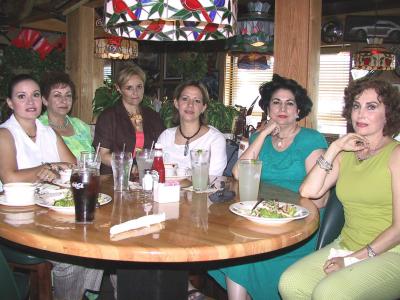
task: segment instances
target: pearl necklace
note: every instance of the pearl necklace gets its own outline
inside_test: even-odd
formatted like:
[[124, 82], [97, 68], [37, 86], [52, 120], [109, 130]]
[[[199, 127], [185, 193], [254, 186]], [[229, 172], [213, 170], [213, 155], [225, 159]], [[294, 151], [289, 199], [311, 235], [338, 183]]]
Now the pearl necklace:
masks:
[[68, 119], [69, 118], [65, 118], [64, 124], [62, 125], [58, 125], [51, 122], [49, 118], [49, 124], [52, 128], [61, 129], [66, 129], [70, 123]]

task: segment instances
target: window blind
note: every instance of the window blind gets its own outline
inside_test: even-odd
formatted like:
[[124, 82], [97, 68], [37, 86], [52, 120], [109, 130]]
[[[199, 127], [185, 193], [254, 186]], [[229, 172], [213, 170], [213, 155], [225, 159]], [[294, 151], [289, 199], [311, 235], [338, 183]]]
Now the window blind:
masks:
[[[321, 54], [320, 59], [320, 72], [318, 96], [317, 126], [318, 130], [324, 133], [342, 134], [346, 133], [346, 122], [341, 116], [343, 102], [344, 88], [348, 85], [350, 70], [350, 52], [340, 52], [332, 54]], [[238, 69], [237, 64], [237, 57], [226, 55], [225, 76], [225, 86], [224, 101], [225, 105], [239, 105], [249, 107], [255, 98], [259, 95], [258, 90], [261, 83], [272, 80], [273, 70], [273, 57], [271, 60], [271, 68], [267, 70], [246, 70]], [[258, 104], [254, 108], [253, 115], [259, 116], [262, 111]]]
[[[255, 70], [239, 69], [237, 65], [238, 58], [227, 54], [225, 68], [225, 88], [224, 101], [225, 105], [240, 105], [249, 108], [249, 107], [259, 94], [259, 86], [264, 82], [272, 80], [273, 70], [273, 57], [269, 61], [271, 68], [266, 70]], [[258, 105], [258, 101], [253, 110], [253, 114], [261, 115], [262, 110]]]
[[108, 81], [111, 80], [112, 76], [112, 65], [110, 61], [105, 61], [104, 66], [103, 79], [104, 81]]
[[342, 134], [346, 133], [346, 121], [341, 116], [344, 103], [343, 101], [344, 91], [349, 82], [350, 70], [350, 52], [341, 52], [334, 54], [321, 54], [320, 59], [320, 68], [318, 96], [317, 128], [320, 132], [327, 133]]

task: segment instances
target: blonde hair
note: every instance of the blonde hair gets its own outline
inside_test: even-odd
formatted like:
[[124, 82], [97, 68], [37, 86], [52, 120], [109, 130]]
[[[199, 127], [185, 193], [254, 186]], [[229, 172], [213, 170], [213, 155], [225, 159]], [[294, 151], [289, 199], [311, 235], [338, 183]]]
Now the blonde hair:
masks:
[[135, 65], [129, 65], [120, 70], [120, 71], [117, 76], [116, 80], [116, 84], [120, 87], [124, 86], [129, 80], [131, 77], [135, 75], [139, 77], [143, 82], [145, 85], [146, 79], [146, 75], [145, 73], [139, 66]]

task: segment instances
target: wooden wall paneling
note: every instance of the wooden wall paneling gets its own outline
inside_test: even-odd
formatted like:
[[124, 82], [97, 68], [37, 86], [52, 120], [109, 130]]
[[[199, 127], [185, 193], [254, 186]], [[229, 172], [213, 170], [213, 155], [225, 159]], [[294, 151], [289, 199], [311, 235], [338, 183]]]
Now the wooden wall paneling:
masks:
[[76, 86], [76, 100], [73, 106], [72, 115], [80, 118], [87, 123], [92, 123], [92, 102], [96, 88], [102, 85], [103, 79], [103, 72], [104, 64], [102, 59], [95, 58], [94, 53], [94, 39], [95, 13], [93, 8], [82, 6], [67, 15], [67, 36], [66, 59], [66, 71], [70, 75]]
[[[322, 0], [277, 0], [275, 3], [275, 15], [274, 60], [274, 72], [278, 74], [295, 80], [305, 87], [306, 87], [312, 100], [316, 99], [318, 90], [319, 66], [320, 44], [320, 35]], [[302, 126], [316, 128], [316, 121], [317, 105], [314, 101], [314, 106], [312, 111], [308, 117], [300, 122]]]

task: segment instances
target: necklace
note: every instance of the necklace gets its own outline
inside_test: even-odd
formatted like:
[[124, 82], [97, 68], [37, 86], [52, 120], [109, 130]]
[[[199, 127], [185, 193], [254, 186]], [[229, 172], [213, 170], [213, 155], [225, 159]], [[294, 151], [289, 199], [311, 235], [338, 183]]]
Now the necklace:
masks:
[[27, 136], [32, 139], [36, 138], [36, 134], [32, 135], [31, 135], [26, 132]]
[[374, 155], [382, 148], [385, 146], [385, 142], [379, 142], [375, 148], [370, 148], [369, 146], [366, 148], [355, 153], [358, 160], [359, 161], [361, 162], [370, 158]]
[[141, 125], [141, 124], [143, 120], [143, 118], [141, 114], [140, 113], [136, 113], [136, 112], [131, 113], [127, 110], [126, 109], [129, 118], [134, 121], [136, 126]]
[[187, 156], [189, 149], [189, 143], [190, 139], [191, 139], [197, 135], [200, 131], [202, 126], [200, 124], [198, 131], [197, 129], [196, 133], [189, 137], [185, 136], [182, 131], [181, 128], [181, 126], [177, 127], [179, 128], [179, 131], [182, 136], [182, 137], [186, 139], [184, 154], [184, 156]]
[[49, 118], [49, 124], [52, 128], [61, 129], [66, 129], [68, 126], [70, 122], [69, 122], [68, 118], [65, 118], [64, 124], [62, 125], [58, 125], [51, 122]]
[[279, 133], [275, 136], [278, 140], [278, 142], [276, 144], [277, 148], [282, 149], [284, 147], [283, 142], [284, 140], [289, 138], [296, 134], [297, 132], [298, 126], [297, 124], [293, 132], [285, 137], [281, 137], [279, 134]]

